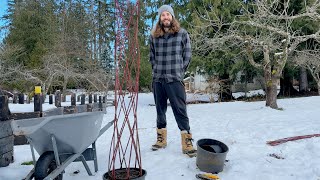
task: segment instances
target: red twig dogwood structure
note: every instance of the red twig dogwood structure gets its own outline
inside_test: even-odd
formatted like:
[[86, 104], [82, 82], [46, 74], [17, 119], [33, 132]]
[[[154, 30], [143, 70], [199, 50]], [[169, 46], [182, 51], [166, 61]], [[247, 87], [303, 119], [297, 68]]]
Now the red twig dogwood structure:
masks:
[[137, 0], [134, 4], [132, 0], [115, 0], [115, 10], [116, 20], [115, 26], [116, 37], [114, 53], [115, 65], [115, 105], [114, 130], [111, 142], [110, 148], [108, 168], [108, 178], [113, 180], [120, 179], [133, 179], [137, 177], [141, 177], [145, 173], [142, 167], [138, 131], [137, 112], [140, 66], [140, 54], [138, 38], [139, 5], [139, 0]]
[[275, 146], [281, 144], [282, 144], [289, 141], [294, 141], [302, 139], [310, 138], [315, 137], [320, 137], [320, 134], [314, 134], [310, 135], [306, 135], [300, 136], [289, 137], [285, 138], [272, 141], [267, 141], [267, 145], [268, 144], [272, 146]]

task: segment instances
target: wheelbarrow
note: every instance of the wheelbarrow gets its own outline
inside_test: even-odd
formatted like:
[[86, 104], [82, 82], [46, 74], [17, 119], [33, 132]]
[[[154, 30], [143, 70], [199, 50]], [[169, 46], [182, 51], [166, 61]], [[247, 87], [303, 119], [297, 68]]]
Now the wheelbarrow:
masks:
[[[11, 122], [14, 135], [25, 135], [30, 145], [34, 166], [34, 167], [26, 177], [25, 180], [31, 180], [33, 177], [36, 180], [44, 179], [45, 180], [61, 180], [63, 177], [64, 170], [70, 163], [81, 160], [89, 176], [93, 175], [86, 161], [93, 160], [96, 173], [98, 170], [95, 141], [113, 124], [113, 120], [105, 125], [105, 126], [101, 128], [103, 117], [106, 111], [96, 111], [94, 112], [87, 112], [63, 115], [59, 115], [37, 118], [16, 120]], [[36, 162], [34, 148], [40, 156]]]

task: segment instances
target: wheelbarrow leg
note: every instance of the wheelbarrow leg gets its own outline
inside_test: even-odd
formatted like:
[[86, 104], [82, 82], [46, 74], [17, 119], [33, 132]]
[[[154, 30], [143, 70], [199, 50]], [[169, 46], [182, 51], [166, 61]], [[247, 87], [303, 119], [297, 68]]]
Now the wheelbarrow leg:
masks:
[[58, 169], [60, 165], [59, 151], [58, 153], [58, 151], [56, 141], [54, 135], [51, 135], [52, 144], [54, 152], [56, 162], [57, 166]]
[[96, 141], [94, 141], [92, 145], [93, 154], [94, 164], [95, 172], [99, 171], [98, 170], [97, 156], [96, 151]]
[[34, 176], [35, 168], [33, 168], [29, 173], [23, 180], [31, 180]]
[[36, 163], [36, 162], [34, 150], [31, 140], [29, 140], [30, 147], [32, 155], [33, 163], [34, 167]]
[[27, 138], [28, 142], [29, 142], [32, 155], [33, 163], [34, 167], [33, 168], [23, 180], [31, 180], [34, 176], [36, 162], [34, 150], [31, 139], [29, 138]]
[[89, 176], [90, 176], [94, 175], [92, 174], [90, 169], [83, 155], [81, 153], [80, 158]]

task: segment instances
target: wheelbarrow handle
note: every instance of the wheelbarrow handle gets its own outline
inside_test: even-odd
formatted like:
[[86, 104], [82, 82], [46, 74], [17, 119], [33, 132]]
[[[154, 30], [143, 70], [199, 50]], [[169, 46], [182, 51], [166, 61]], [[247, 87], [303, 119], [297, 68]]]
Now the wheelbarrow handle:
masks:
[[98, 138], [108, 129], [113, 125], [114, 121], [113, 119], [112, 121], [111, 121], [102, 128], [99, 133]]

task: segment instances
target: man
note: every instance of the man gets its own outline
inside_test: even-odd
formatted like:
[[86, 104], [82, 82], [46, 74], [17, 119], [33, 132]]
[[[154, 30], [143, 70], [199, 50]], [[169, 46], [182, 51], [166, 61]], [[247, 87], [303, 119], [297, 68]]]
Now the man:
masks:
[[167, 108], [167, 99], [169, 99], [178, 127], [181, 132], [181, 136], [182, 152], [191, 157], [196, 156], [196, 151], [193, 147], [192, 141], [193, 141], [186, 109], [186, 95], [183, 82], [184, 74], [191, 60], [191, 48], [189, 35], [186, 30], [180, 27], [179, 22], [175, 19], [174, 12], [171, 6], [167, 5], [163, 5], [158, 9], [159, 20], [151, 33], [150, 40], [150, 61], [152, 66], [153, 76], [153, 90], [157, 113], [157, 141], [152, 147], [153, 150], [158, 150], [167, 146], [166, 112]]

